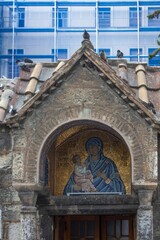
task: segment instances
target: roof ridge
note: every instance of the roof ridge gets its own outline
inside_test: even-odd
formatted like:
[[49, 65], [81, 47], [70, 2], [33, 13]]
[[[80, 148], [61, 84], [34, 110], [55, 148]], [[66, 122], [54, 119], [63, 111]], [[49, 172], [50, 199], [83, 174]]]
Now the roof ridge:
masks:
[[155, 115], [150, 111], [147, 108], [140, 100], [135, 97], [135, 93], [131, 87], [122, 79], [118, 77], [116, 71], [107, 63], [103, 60], [91, 49], [87, 46], [80, 48], [74, 53], [70, 59], [65, 62], [63, 66], [53, 73], [51, 77], [46, 80], [41, 87], [39, 92], [37, 93], [24, 104], [17, 114], [10, 118], [6, 120], [6, 124], [10, 125], [14, 125], [16, 121], [23, 119], [25, 113], [33, 111], [34, 107], [38, 105], [51, 93], [58, 87], [59, 87], [64, 80], [61, 78], [65, 76], [82, 57], [83, 55], [96, 66], [99, 72], [99, 76], [112, 88], [116, 90], [115, 91], [124, 101], [128, 103], [129, 106], [135, 110], [149, 123], [155, 124], [159, 123]]

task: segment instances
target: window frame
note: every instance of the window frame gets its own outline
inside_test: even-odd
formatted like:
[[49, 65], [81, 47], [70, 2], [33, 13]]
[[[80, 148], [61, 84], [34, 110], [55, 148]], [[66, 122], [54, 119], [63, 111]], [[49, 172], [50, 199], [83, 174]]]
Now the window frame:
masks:
[[103, 49], [106, 54], [106, 58], [107, 57], [111, 55], [111, 51], [110, 48], [99, 48], [98, 51], [99, 55], [100, 53]]
[[18, 8], [18, 27], [25, 27], [25, 8]]
[[[138, 25], [138, 18], [137, 11], [137, 7], [130, 7], [129, 10], [129, 27], [137, 27]], [[142, 9], [143, 8], [139, 7], [139, 25], [141, 28], [142, 24]]]
[[105, 28], [107, 28], [111, 26], [111, 8], [105, 7], [99, 7], [98, 10], [98, 26], [100, 29]]
[[61, 29], [62, 28], [68, 28], [68, 8], [57, 8], [57, 14], [56, 12], [57, 16], [57, 28]]
[[[130, 48], [130, 57], [130, 62], [138, 62], [138, 48]], [[143, 49], [141, 48], [139, 48], [139, 55], [142, 55], [143, 53]], [[131, 52], [131, 51], [135, 51], [133, 55]], [[137, 55], [137, 57], [131, 57], [132, 56], [134, 56]]]
[[[17, 67], [16, 60], [20, 58], [16, 55], [20, 54], [20, 55], [24, 54], [24, 49], [14, 49], [14, 56], [15, 54], [14, 60], [14, 64], [13, 62], [14, 66], [14, 77], [18, 77], [20, 73], [20, 70], [18, 65]], [[12, 78], [12, 58], [9, 58], [8, 60], [8, 64], [7, 68], [8, 78]], [[12, 49], [8, 49], [8, 55], [12, 55]]]
[[[17, 23], [17, 27], [21, 27], [19, 28], [25, 27], [25, 8], [16, 8], [15, 6], [15, 22]], [[10, 7], [9, 10], [9, 27], [13, 27], [13, 7]]]
[[[148, 65], [151, 66], [159, 66], [160, 64], [160, 53], [158, 54], [154, 57], [152, 59], [148, 59]], [[148, 57], [149, 55], [150, 54], [155, 50], [158, 48], [148, 48]]]
[[55, 25], [55, 8], [52, 8], [52, 26], [54, 29]]
[[[51, 51], [53, 56], [52, 60], [54, 63], [54, 55], [55, 53], [56, 52], [56, 56], [55, 57], [56, 61], [60, 60], [64, 60], [68, 59], [68, 49], [63, 49], [65, 48], [61, 49], [56, 49], [57, 50], [55, 51], [55, 49], [53, 49]], [[66, 56], [65, 57], [61, 57], [64, 53]]]

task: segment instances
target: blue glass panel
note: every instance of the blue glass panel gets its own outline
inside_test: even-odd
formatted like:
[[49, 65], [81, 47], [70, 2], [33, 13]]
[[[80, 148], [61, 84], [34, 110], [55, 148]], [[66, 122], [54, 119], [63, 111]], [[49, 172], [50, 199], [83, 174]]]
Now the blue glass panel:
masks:
[[99, 28], [105, 28], [110, 26], [110, 8], [99, 8], [98, 10], [98, 14]]
[[110, 56], [110, 49], [107, 49], [103, 48], [105, 49], [101, 48], [97, 51], [100, 53], [103, 49], [106, 54], [106, 56]]
[[57, 49], [56, 52], [53, 48], [52, 50], [52, 54], [55, 55], [56, 55], [56, 60], [67, 59], [68, 55], [68, 50], [66, 49]]
[[57, 18], [58, 22], [58, 27], [61, 28], [66, 28], [68, 25], [68, 9], [66, 8], [60, 8], [57, 10], [57, 14], [58, 20]]
[[58, 59], [67, 59], [67, 49], [58, 49]]
[[[17, 57], [14, 58], [14, 63], [13, 63], [14, 65], [13, 70], [14, 72], [13, 77], [15, 77], [19, 76], [19, 68], [16, 63], [16, 60], [19, 58]], [[8, 78], [12, 78], [12, 59], [8, 59]], [[16, 54], [24, 54], [24, 50], [22, 49], [14, 49], [14, 51], [11, 50], [13, 49], [8, 49], [8, 54], [12, 54], [13, 51], [15, 55]]]
[[16, 9], [16, 12], [18, 12], [18, 27], [24, 27], [25, 25], [25, 8], [20, 8]]
[[[130, 8], [129, 11], [129, 21], [130, 27], [137, 27], [138, 22], [137, 15], [137, 8]], [[139, 26], [143, 25], [142, 24], [142, 8], [139, 8]]]
[[[149, 59], [149, 65], [152, 66], [159, 66], [160, 64], [160, 51], [156, 56], [151, 59]], [[154, 50], [156, 50], [156, 48], [152, 48], [148, 49], [148, 55], [152, 53], [153, 53]]]
[[[138, 60], [138, 49], [136, 48], [131, 48], [130, 50], [130, 54], [131, 58], [130, 56], [130, 61], [135, 62], [139, 61]], [[139, 51], [139, 55], [142, 55], [142, 48], [140, 48]], [[133, 57], [132, 58], [132, 56], [133, 56]]]

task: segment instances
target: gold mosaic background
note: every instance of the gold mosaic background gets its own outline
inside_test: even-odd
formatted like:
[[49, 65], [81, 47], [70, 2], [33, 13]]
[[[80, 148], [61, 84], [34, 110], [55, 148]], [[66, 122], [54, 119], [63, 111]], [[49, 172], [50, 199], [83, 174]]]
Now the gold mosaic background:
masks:
[[79, 154], [83, 162], [87, 157], [87, 153], [85, 149], [85, 142], [91, 137], [100, 137], [103, 142], [103, 151], [104, 155], [112, 159], [116, 163], [118, 170], [125, 185], [127, 194], [131, 192], [131, 166], [130, 155], [128, 150], [125, 144], [118, 138], [104, 130], [89, 129], [88, 127], [78, 126], [79, 127], [74, 127], [66, 131], [60, 135], [55, 144], [56, 151], [55, 160], [55, 173], [52, 175], [55, 176], [54, 183], [54, 195], [63, 195], [63, 190], [74, 168], [73, 164], [71, 160], [74, 154]]

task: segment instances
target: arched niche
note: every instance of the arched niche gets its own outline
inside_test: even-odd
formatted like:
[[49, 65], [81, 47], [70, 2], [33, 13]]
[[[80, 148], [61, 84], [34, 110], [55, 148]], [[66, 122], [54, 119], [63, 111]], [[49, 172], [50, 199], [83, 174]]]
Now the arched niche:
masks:
[[104, 147], [103, 148], [104, 155], [113, 160], [117, 167], [121, 177], [125, 185], [126, 190], [127, 194], [131, 194], [131, 157], [129, 149], [127, 145], [121, 135], [117, 132], [104, 124], [94, 121], [85, 120], [83, 121], [74, 121], [61, 126], [52, 133], [47, 140], [44, 145], [41, 153], [40, 174], [40, 180], [44, 181], [44, 176], [46, 173], [44, 161], [44, 158], [48, 159], [47, 169], [48, 171], [48, 185], [53, 195], [63, 195], [63, 190], [74, 168], [74, 165], [72, 161], [73, 154], [78, 154], [83, 161], [86, 159], [87, 155], [85, 148], [85, 142], [91, 137], [99, 137], [103, 142]]

